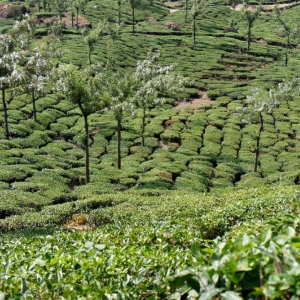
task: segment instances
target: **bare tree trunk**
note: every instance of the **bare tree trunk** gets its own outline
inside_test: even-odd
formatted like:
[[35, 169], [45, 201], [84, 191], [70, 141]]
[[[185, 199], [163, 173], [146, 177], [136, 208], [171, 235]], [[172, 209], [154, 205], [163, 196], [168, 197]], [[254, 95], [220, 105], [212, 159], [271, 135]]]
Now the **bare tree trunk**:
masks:
[[5, 99], [5, 88], [2, 88], [2, 99], [4, 114], [5, 125], [6, 139], [9, 139], [9, 135], [8, 120], [7, 107]]
[[260, 149], [260, 141], [261, 133], [263, 130], [264, 125], [263, 122], [262, 114], [260, 112], [259, 116], [260, 122], [260, 126], [258, 135], [256, 139], [256, 144], [255, 155], [254, 168], [254, 172], [257, 172], [258, 163], [259, 159]]
[[193, 44], [195, 44], [196, 38], [196, 19], [194, 15], [193, 22]]
[[120, 116], [117, 120], [117, 147], [118, 163], [118, 169], [121, 169], [121, 119]]
[[88, 124], [88, 117], [85, 113], [83, 117], [84, 117], [85, 133], [85, 159], [86, 177], [86, 183], [87, 185], [90, 181], [90, 177], [89, 162], [89, 141]]
[[33, 111], [33, 119], [36, 123], [37, 120], [36, 111], [36, 106], [35, 99], [36, 101], [34, 94], [34, 90], [32, 90], [32, 97]]
[[288, 34], [287, 44], [286, 42], [286, 47], [285, 62], [285, 67], [289, 66], [288, 65], [288, 52], [290, 41], [289, 35]]
[[91, 59], [91, 50], [89, 44], [88, 47], [88, 59], [90, 66], [92, 64]]
[[77, 19], [76, 23], [77, 22], [76, 26], [77, 24], [76, 28], [78, 32], [79, 29], [79, 22], [78, 24], [79, 20], [78, 22], [79, 19], [78, 18], [79, 8], [76, 8]]
[[86, 183], [87, 185], [90, 181], [90, 177], [89, 162], [89, 141], [88, 122], [88, 115], [85, 111], [81, 103], [80, 99], [77, 99], [77, 103], [80, 110], [82, 114], [84, 119], [85, 135], [85, 160], [86, 178]]
[[146, 113], [146, 109], [147, 108], [143, 107], [142, 123], [142, 147], [146, 146], [145, 145], [145, 140], [144, 136], [145, 130], [145, 125]]
[[248, 28], [247, 37], [247, 46], [248, 52], [250, 50], [251, 36], [251, 30], [252, 29]]
[[74, 27], [74, 15], [73, 8], [73, 4], [71, 1], [71, 19], [72, 25], [70, 26]]
[[187, 18], [188, 8], [188, 0], [185, 0], [185, 24], [187, 22]]
[[121, 22], [121, 7], [122, 6], [118, 5], [118, 23], [120, 26]]
[[132, 9], [132, 31], [134, 36], [135, 34], [135, 23], [134, 25], [135, 21], [135, 10], [133, 6]]

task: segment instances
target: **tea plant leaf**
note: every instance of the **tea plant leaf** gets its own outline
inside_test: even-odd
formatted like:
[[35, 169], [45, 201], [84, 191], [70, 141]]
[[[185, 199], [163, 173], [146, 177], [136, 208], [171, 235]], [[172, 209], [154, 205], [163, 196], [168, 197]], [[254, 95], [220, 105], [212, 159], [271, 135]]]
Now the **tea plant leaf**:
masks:
[[239, 296], [240, 295], [236, 292], [231, 291], [227, 291], [225, 292], [220, 294], [222, 297], [222, 299], [227, 300], [242, 300], [243, 298]]
[[96, 244], [95, 247], [97, 250], [101, 251], [105, 249], [106, 248], [105, 244]]
[[201, 294], [201, 297], [200, 295], [199, 300], [210, 300], [215, 296], [221, 293], [224, 289], [216, 288], [212, 286], [209, 286], [205, 292]]

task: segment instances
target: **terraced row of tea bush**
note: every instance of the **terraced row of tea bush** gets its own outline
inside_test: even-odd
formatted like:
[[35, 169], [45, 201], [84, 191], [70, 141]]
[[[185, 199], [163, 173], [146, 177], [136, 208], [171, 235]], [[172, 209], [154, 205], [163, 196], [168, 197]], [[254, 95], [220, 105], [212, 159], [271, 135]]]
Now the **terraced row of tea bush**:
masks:
[[[285, 78], [287, 70], [292, 77], [297, 68], [298, 60], [297, 55], [291, 57], [290, 67], [284, 68], [282, 58], [283, 42], [275, 44], [277, 23], [273, 14], [265, 14], [259, 17], [252, 34], [259, 40], [259, 30], [263, 30], [265, 43], [252, 42], [250, 51], [246, 53], [240, 50], [247, 44], [242, 29], [246, 27], [240, 12], [233, 12], [224, 5], [210, 5], [202, 19], [197, 20], [197, 43], [193, 46], [190, 35], [190, 22], [184, 23], [184, 11], [178, 11], [171, 14], [157, 2], [153, 7], [141, 8], [137, 16], [136, 36], [131, 35], [131, 27], [126, 25], [115, 42], [114, 57], [116, 67], [134, 68], [137, 59], [143, 58], [150, 48], [160, 48], [162, 63], [167, 64], [179, 61], [175, 69], [193, 81], [193, 85], [187, 89], [186, 95], [191, 103], [197, 98], [199, 89], [205, 90], [212, 101], [197, 110], [189, 107], [182, 111], [174, 106], [176, 100], [167, 98], [163, 106], [153, 108], [148, 112], [146, 122], [146, 147], [140, 147], [141, 123], [138, 110], [135, 119], [130, 114], [124, 119], [122, 133], [122, 170], [116, 170], [116, 122], [112, 122], [112, 112], [95, 114], [90, 117], [92, 141], [90, 146], [91, 158], [91, 184], [83, 187], [84, 179], [83, 122], [78, 108], [66, 101], [62, 95], [50, 94], [37, 100], [37, 122], [31, 121], [32, 109], [30, 96], [26, 94], [10, 98], [8, 110], [11, 140], [4, 140], [4, 129], [1, 133], [1, 189], [17, 199], [22, 195], [31, 199], [22, 209], [35, 210], [45, 205], [72, 201], [90, 195], [104, 194], [113, 190], [156, 188], [181, 190], [208, 191], [213, 188], [231, 186], [244, 187], [280, 181], [299, 183], [299, 173], [297, 167], [299, 163], [297, 130], [299, 126], [298, 97], [288, 105], [284, 103], [271, 115], [264, 115], [265, 128], [262, 134], [262, 146], [258, 172], [253, 174], [255, 139], [259, 127], [255, 124], [244, 126], [235, 114], [236, 107], [243, 105], [244, 97], [250, 92], [249, 88], [259, 84], [266, 87]], [[87, 61], [86, 46], [81, 35], [74, 29], [72, 34], [67, 32], [63, 42], [57, 42], [57, 47], [63, 50], [62, 61], [85, 65]], [[106, 62], [108, 36], [104, 36], [97, 44], [92, 56], [93, 61]], [[93, 13], [101, 20], [102, 16], [98, 11], [105, 12], [109, 2], [88, 2], [86, 9], [86, 19]], [[240, 34], [224, 34], [222, 30], [228, 26], [228, 19], [235, 17], [241, 30]], [[173, 21], [179, 24], [182, 20], [181, 36], [163, 26], [165, 21]], [[3, 211], [2, 218], [22, 212], [12, 201]], [[295, 7], [282, 13], [294, 18], [299, 7]], [[157, 22], [150, 22], [143, 13], [156, 15]], [[99, 10], [94, 10], [94, 5], [99, 5]], [[96, 25], [96, 19], [91, 19], [92, 24]], [[122, 9], [128, 11], [127, 3]], [[116, 13], [116, 7], [109, 6]], [[265, 23], [271, 24], [266, 29]], [[161, 30], [159, 35], [154, 30]], [[292, 54], [298, 52], [293, 48]]]

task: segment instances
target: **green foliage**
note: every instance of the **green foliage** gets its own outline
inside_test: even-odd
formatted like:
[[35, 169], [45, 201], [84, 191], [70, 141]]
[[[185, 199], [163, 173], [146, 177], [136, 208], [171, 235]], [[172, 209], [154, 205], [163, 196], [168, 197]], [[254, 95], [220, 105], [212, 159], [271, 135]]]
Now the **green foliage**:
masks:
[[[275, 16], [269, 13], [260, 16], [251, 30], [251, 51], [246, 51], [246, 23], [241, 13], [229, 9], [226, 2], [208, 4], [205, 18], [197, 17], [195, 30], [202, 38], [191, 48], [191, 22], [183, 23], [184, 11], [170, 12], [162, 1], [142, 0], [136, 11], [136, 36], [130, 35], [132, 16], [129, 1], [123, 1], [121, 8], [121, 19], [124, 23], [112, 45], [109, 36], [104, 35], [91, 51], [91, 60], [97, 64], [89, 77], [83, 71], [88, 61], [85, 46], [81, 35], [68, 25], [64, 30], [64, 42], [55, 42], [55, 48], [61, 52], [61, 57], [53, 59], [54, 64], [73, 63], [76, 75], [68, 95], [65, 91], [48, 93], [37, 100], [37, 122], [33, 122], [31, 98], [21, 90], [7, 91], [10, 139], [5, 141], [5, 129], [0, 127], [0, 210], [1, 214], [0, 227], [2, 232], [23, 229], [18, 234], [1, 234], [0, 289], [6, 298], [51, 299], [74, 298], [166, 299], [170, 291], [165, 278], [190, 267], [197, 277], [180, 277], [177, 281], [197, 288], [197, 293], [205, 292], [198, 277], [207, 269], [210, 277], [205, 283], [207, 298], [237, 299], [242, 298], [286, 298], [299, 297], [297, 287], [297, 269], [290, 275], [287, 261], [292, 248], [295, 262], [299, 260], [298, 253], [287, 239], [281, 244], [277, 242], [276, 233], [264, 243], [258, 233], [271, 226], [265, 222], [271, 219], [280, 220], [285, 213], [292, 215], [298, 212], [299, 202], [298, 186], [300, 181], [299, 166], [300, 135], [299, 102], [295, 85], [287, 100], [284, 94], [285, 84], [298, 75], [300, 65], [296, 41], [292, 39], [289, 51], [290, 64], [286, 69], [283, 65], [286, 37], [276, 35], [277, 25]], [[122, 125], [122, 170], [117, 170], [116, 148], [117, 126], [113, 112], [100, 110], [102, 85], [92, 91], [84, 84], [96, 78], [111, 58], [114, 62], [113, 71], [125, 70], [132, 73], [138, 61], [145, 59], [147, 53], [159, 50], [162, 72], [175, 62], [173, 67], [175, 82], [170, 86], [165, 85], [158, 93], [139, 97], [141, 101], [148, 100], [145, 113], [144, 144], [143, 148], [141, 121], [142, 108], [136, 110], [135, 116], [124, 114]], [[257, 172], [253, 173], [253, 165], [259, 124], [243, 124], [243, 118], [235, 114], [237, 108], [251, 106], [246, 96], [251, 94], [250, 87], [260, 86], [263, 92], [273, 88], [283, 81], [278, 98], [281, 106], [261, 114], [264, 126], [261, 132], [260, 157]], [[84, 15], [94, 29], [104, 16], [113, 24], [118, 18], [117, 1], [95, 1], [87, 2]], [[58, 228], [77, 218], [73, 214], [86, 214], [88, 232], [65, 233]], [[89, 116], [89, 131], [83, 134], [84, 122], [76, 97], [82, 93]], [[89, 145], [91, 164], [91, 183], [85, 186], [85, 140]], [[250, 296], [249, 286], [258, 278], [258, 260], [263, 266], [262, 278], [266, 281]], [[190, 82], [189, 88], [182, 93], [171, 93], [181, 75]], [[299, 9], [295, 7], [282, 11], [282, 17], [299, 22]], [[230, 18], [234, 18], [240, 33], [224, 33]], [[35, 45], [44, 40], [47, 30], [41, 23]], [[3, 18], [0, 22], [3, 32], [8, 30], [13, 22]], [[182, 31], [173, 31], [165, 26], [165, 22], [175, 22]], [[188, 286], [171, 297], [186, 298]], [[251, 270], [237, 269], [245, 261], [253, 263]], [[273, 242], [272, 254], [260, 252]], [[205, 263], [199, 263], [197, 252], [204, 252]], [[54, 14], [43, 11], [36, 15], [47, 18]], [[278, 263], [286, 269], [278, 272], [273, 268]], [[248, 238], [250, 242], [239, 249], [241, 242]], [[139, 81], [145, 93], [150, 87]], [[210, 240], [224, 235], [228, 240]], [[201, 297], [190, 290], [190, 298]], [[250, 233], [245, 237], [235, 238], [241, 233]], [[281, 237], [282, 241], [289, 236], [288, 232]], [[0, 122], [4, 125], [4, 117], [1, 113]], [[202, 247], [192, 246], [197, 241]], [[214, 284], [217, 290], [209, 290]], [[79, 83], [74, 89], [73, 83]]]
[[206, 248], [197, 242], [192, 245], [191, 250], [194, 260], [193, 264], [187, 269], [181, 271], [169, 278], [169, 284], [172, 290], [178, 290], [168, 297], [168, 299], [177, 299], [181, 296], [187, 296], [200, 297], [207, 299], [217, 296], [223, 299], [242, 299], [266, 297], [273, 299], [288, 297], [291, 299], [296, 299], [300, 292], [297, 284], [298, 272], [294, 262], [299, 259], [299, 244], [297, 235], [299, 228], [299, 215], [293, 217], [287, 216], [280, 222], [276, 224], [281, 229], [279, 230], [273, 225], [273, 232], [269, 229], [262, 232], [256, 237], [245, 234], [238, 237], [236, 240], [223, 242], [215, 241], [212, 246]]
[[[229, 189], [213, 194], [182, 191], [166, 191], [154, 189], [132, 190], [128, 192], [101, 195], [101, 190], [98, 185], [93, 183], [82, 187], [81, 195], [89, 191], [96, 193], [88, 199], [79, 200], [57, 205], [44, 206], [43, 198], [27, 198], [29, 211], [0, 220], [1, 231], [23, 229], [22, 231], [1, 235], [1, 260], [3, 267], [0, 276], [5, 276], [6, 280], [1, 280], [1, 290], [5, 290], [8, 296], [13, 296], [26, 284], [26, 294], [61, 297], [73, 295], [85, 297], [93, 295], [99, 297], [98, 282], [108, 294], [125, 295], [130, 298], [140, 297], [147, 285], [147, 293], [151, 293], [155, 299], [179, 296], [175, 289], [183, 284], [188, 285], [184, 293], [204, 282], [207, 287], [217, 285], [218, 291], [229, 297], [243, 292], [248, 295], [256, 286], [256, 281], [251, 276], [256, 275], [258, 268], [263, 268], [263, 287], [258, 280], [259, 293], [287, 293], [291, 296], [297, 295], [297, 280], [289, 282], [284, 290], [282, 283], [285, 277], [291, 278], [297, 276], [295, 263], [298, 259], [298, 239], [295, 235], [299, 228], [299, 217], [281, 218], [287, 213], [291, 214], [298, 206], [299, 192], [297, 187], [289, 186], [243, 190], [235, 192]], [[88, 224], [102, 227], [88, 232], [68, 232], [51, 227], [76, 219], [74, 214], [81, 216], [88, 213]], [[226, 232], [232, 234], [230, 239], [203, 240], [202, 237], [214, 238]], [[245, 233], [245, 227], [249, 233], [259, 231], [264, 227], [267, 232], [255, 237]], [[18, 193], [30, 197], [28, 192], [13, 191], [6, 194], [14, 195], [18, 200]], [[196, 275], [192, 281], [186, 279], [189, 271]], [[209, 292], [208, 288], [195, 291], [199, 293]], [[276, 221], [271, 225], [264, 222], [271, 219]], [[220, 262], [217, 266], [212, 263], [226, 260], [226, 265]], [[51, 281], [47, 279], [47, 274], [54, 274]], [[274, 269], [282, 267], [280, 274]], [[267, 229], [273, 227], [273, 235]], [[241, 278], [250, 278], [246, 282]], [[40, 208], [40, 212], [32, 211]], [[87, 269], [90, 277], [86, 277]]]
[[180, 134], [176, 131], [169, 130], [164, 132], [163, 132], [160, 136], [163, 141], [166, 142], [175, 142], [179, 143], [180, 141]]

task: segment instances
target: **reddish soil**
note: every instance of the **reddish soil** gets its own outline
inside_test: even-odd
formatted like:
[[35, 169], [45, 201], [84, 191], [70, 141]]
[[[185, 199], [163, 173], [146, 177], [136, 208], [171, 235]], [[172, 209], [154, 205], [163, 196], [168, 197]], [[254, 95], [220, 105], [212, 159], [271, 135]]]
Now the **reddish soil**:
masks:
[[198, 94], [199, 94], [199, 98], [192, 98], [191, 101], [182, 100], [175, 103], [175, 108], [179, 108], [182, 112], [187, 107], [193, 107], [195, 110], [207, 104], [209, 104], [213, 102], [207, 95], [208, 94], [204, 91], [199, 91]]
[[[54, 16], [50, 17], [43, 17], [38, 19], [38, 20], [41, 25], [47, 23], [47, 22], [58, 21], [59, 19], [58, 17]], [[62, 18], [62, 22], [64, 22], [66, 26], [72, 26], [72, 21], [70, 12], [66, 12]], [[87, 19], [80, 15], [78, 15], [78, 22], [80, 27], [86, 26], [90, 26], [90, 22]], [[74, 27], [77, 22], [77, 17], [76, 15], [73, 19], [74, 25]]]
[[[261, 5], [262, 9], [265, 11], [272, 11], [276, 5], [279, 7], [277, 8], [288, 8], [296, 4], [297, 2], [297, 1], [295, 2], [285, 3], [279, 4], [267, 5]], [[243, 4], [239, 4], [234, 8], [231, 7], [231, 9], [238, 11], [242, 11], [243, 7]], [[257, 10], [258, 5], [249, 5], [248, 9], [253, 12]]]

